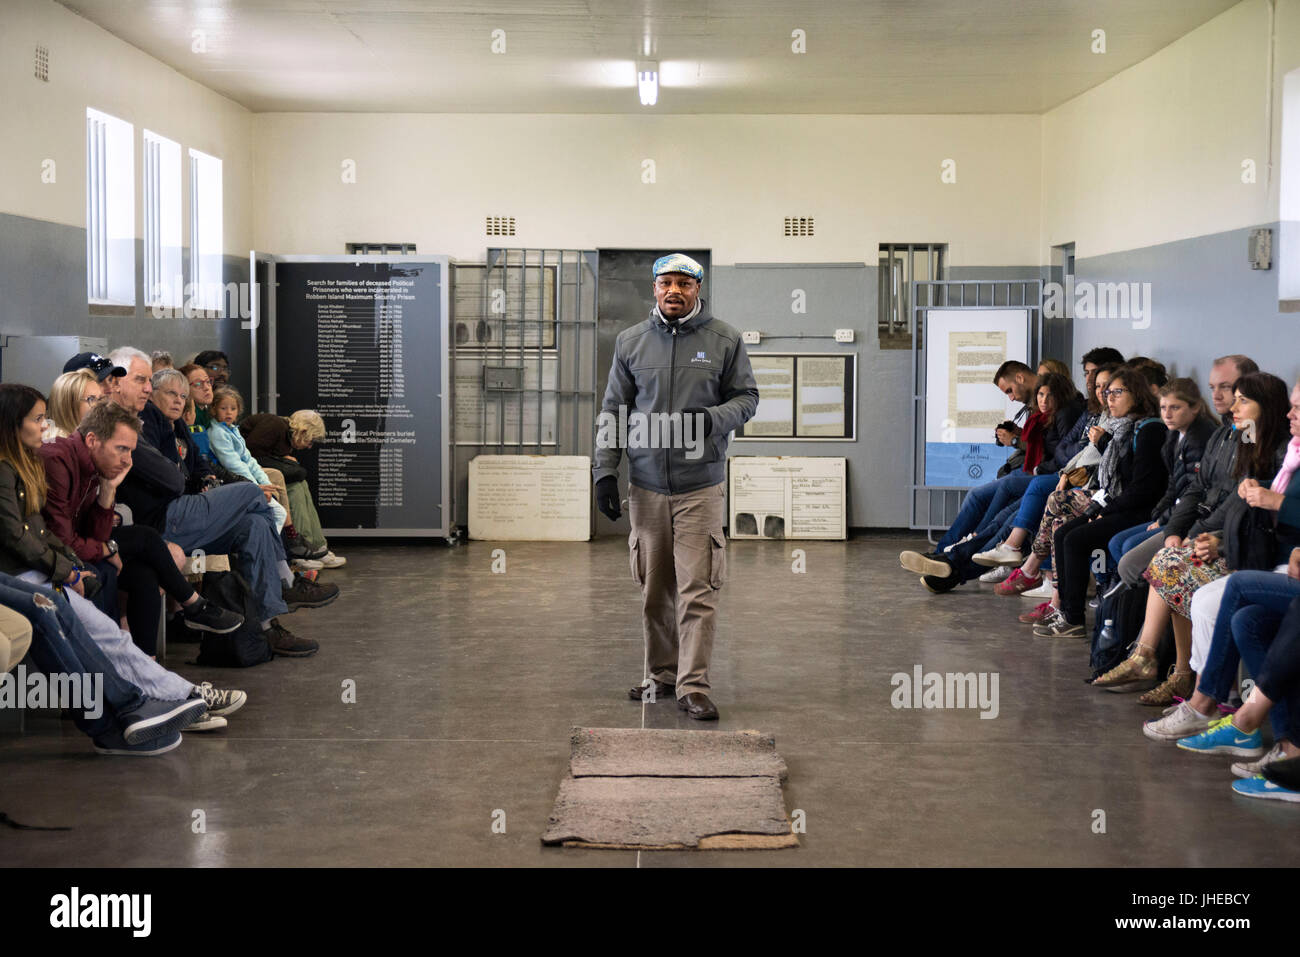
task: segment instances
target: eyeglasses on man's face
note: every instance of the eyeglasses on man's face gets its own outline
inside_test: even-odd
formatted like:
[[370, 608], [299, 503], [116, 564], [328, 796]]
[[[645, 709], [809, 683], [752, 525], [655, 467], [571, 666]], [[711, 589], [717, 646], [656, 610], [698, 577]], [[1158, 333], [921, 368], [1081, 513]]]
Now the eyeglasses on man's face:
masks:
[[212, 372], [228, 372], [229, 368], [228, 364], [224, 362], [214, 362], [206, 365], [205, 368]]

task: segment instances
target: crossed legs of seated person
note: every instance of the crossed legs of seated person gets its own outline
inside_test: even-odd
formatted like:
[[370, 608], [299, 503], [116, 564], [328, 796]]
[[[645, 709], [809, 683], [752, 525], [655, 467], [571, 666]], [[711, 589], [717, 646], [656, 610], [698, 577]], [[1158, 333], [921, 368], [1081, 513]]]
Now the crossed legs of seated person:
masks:
[[249, 583], [258, 607], [258, 620], [275, 653], [295, 658], [313, 654], [319, 647], [318, 642], [295, 635], [282, 625], [278, 617], [301, 608], [321, 607], [338, 598], [339, 586], [312, 582], [290, 571], [272, 513], [260, 489], [250, 483], [238, 483], [221, 487], [199, 495], [183, 495], [171, 503], [167, 511], [167, 538], [188, 553], [197, 548], [212, 554], [230, 554], [240, 574]]
[[89, 634], [63, 594], [17, 577], [0, 574], [0, 604], [24, 616], [32, 627], [32, 642], [26, 659], [47, 676], [66, 676], [91, 692], [81, 703], [90, 707], [72, 711], [76, 727], [93, 739], [98, 752], [111, 754], [160, 754], [179, 746], [181, 729], [192, 727], [208, 710], [203, 697], [161, 700], [147, 695], [143, 690], [123, 677], [95, 639]]

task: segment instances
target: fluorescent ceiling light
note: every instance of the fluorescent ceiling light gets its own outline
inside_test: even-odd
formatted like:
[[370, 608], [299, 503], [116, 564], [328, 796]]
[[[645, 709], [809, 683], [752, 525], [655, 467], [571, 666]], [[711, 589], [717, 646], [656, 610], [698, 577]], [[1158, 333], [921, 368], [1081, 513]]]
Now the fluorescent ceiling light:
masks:
[[646, 106], [653, 106], [657, 103], [658, 89], [658, 61], [643, 61], [638, 64], [637, 71], [637, 82], [641, 105]]

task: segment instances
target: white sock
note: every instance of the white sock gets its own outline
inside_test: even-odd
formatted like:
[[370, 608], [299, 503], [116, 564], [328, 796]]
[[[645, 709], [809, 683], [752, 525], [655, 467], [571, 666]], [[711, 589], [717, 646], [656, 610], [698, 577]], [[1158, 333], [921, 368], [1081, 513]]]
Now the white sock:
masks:
[[273, 620], [274, 619], [266, 619], [261, 623], [261, 627], [263, 631], [270, 630]]
[[294, 576], [286, 561], [277, 561], [277, 569], [283, 585], [291, 587], [294, 581]]

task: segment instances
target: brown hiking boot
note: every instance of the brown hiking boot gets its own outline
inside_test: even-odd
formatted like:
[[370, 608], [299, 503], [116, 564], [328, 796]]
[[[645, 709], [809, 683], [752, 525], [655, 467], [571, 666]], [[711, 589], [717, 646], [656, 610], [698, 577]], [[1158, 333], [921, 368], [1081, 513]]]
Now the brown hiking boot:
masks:
[[1157, 664], [1154, 656], [1147, 653], [1139, 645], [1132, 655], [1093, 682], [1093, 687], [1102, 688], [1110, 691], [1125, 692], [1145, 690], [1140, 686], [1154, 684], [1157, 672]]
[[301, 608], [316, 608], [328, 605], [339, 596], [339, 586], [331, 584], [328, 585], [310, 581], [302, 575], [297, 574], [291, 587], [282, 587], [282, 597], [291, 612]]
[[1174, 703], [1175, 697], [1185, 699], [1189, 698], [1195, 689], [1195, 676], [1193, 672], [1175, 673], [1175, 666], [1171, 666], [1167, 679], [1156, 687], [1140, 696], [1137, 702], [1143, 705], [1166, 707]]

